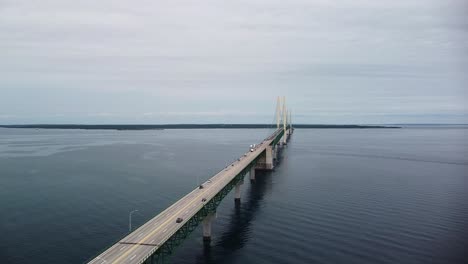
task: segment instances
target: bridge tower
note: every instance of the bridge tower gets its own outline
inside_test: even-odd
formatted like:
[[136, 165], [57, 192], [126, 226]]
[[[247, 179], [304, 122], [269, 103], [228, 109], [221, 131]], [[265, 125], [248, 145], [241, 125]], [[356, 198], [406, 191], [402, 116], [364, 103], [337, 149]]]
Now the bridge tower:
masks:
[[293, 132], [292, 119], [292, 112], [293, 111], [289, 110], [289, 138], [290, 136]]
[[286, 100], [284, 96], [283, 97], [282, 111], [283, 119], [282, 117], [283, 123], [283, 128], [284, 132], [283, 139], [283, 144], [286, 145], [287, 143], [287, 136], [288, 138], [287, 131], [287, 115]]
[[[280, 96], [277, 97], [276, 112], [276, 128], [279, 129], [282, 122], [282, 107], [283, 109], [282, 102], [282, 97]], [[273, 149], [273, 160], [276, 161], [278, 160], [278, 147], [275, 145]]]
[[279, 96], [277, 97], [276, 112], [276, 119], [277, 129], [281, 128], [280, 127], [281, 119], [281, 106], [282, 108], [281, 101], [281, 97]]
[[289, 114], [290, 129], [292, 130], [292, 112], [290, 109]]

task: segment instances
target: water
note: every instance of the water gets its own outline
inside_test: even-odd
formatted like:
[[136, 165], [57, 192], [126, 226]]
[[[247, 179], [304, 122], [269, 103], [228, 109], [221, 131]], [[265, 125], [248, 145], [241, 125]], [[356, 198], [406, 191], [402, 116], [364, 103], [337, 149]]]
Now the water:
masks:
[[[211, 248], [203, 247], [200, 227], [178, 249], [172, 260], [176, 263], [464, 263], [463, 250], [467, 248], [468, 220], [467, 192], [468, 162], [468, 128], [356, 129], [297, 129], [285, 151], [281, 163], [274, 172], [257, 174], [257, 181], [252, 186], [247, 180], [243, 187], [242, 202], [240, 208], [235, 208], [232, 193], [221, 204], [213, 228], [213, 239]], [[152, 131], [112, 131], [0, 129], [0, 263], [84, 263], [128, 233], [128, 212], [138, 209], [133, 218], [133, 226], [139, 226], [195, 187], [197, 183], [208, 178], [247, 150], [248, 146], [265, 138], [271, 131], [262, 129], [254, 130], [174, 130]]]

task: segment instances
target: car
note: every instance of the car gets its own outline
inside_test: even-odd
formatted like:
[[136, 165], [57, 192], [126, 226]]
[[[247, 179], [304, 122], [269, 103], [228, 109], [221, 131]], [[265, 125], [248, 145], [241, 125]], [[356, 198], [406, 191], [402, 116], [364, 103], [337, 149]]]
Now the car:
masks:
[[199, 187], [199, 189], [203, 189], [204, 187], [202, 183]]
[[206, 202], [206, 198], [204, 198], [203, 197], [202, 202]]
[[183, 218], [180, 218], [180, 217], [176, 219], [176, 223], [181, 223], [183, 220]]

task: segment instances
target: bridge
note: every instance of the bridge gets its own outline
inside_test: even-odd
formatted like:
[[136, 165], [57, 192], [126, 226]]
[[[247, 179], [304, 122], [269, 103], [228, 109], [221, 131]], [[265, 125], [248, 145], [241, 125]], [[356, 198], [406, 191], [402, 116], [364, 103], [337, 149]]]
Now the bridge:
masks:
[[240, 204], [240, 190], [244, 182], [244, 178], [248, 173], [251, 181], [255, 181], [255, 170], [273, 170], [277, 162], [280, 148], [287, 144], [289, 138], [293, 131], [291, 123], [291, 114], [287, 112], [284, 98], [278, 98], [276, 114], [276, 130], [268, 137], [258, 144], [252, 145], [250, 149], [236, 160], [202, 184], [140, 227], [116, 243], [89, 262], [93, 264], [116, 263], [129, 263], [142, 264], [165, 263], [174, 251], [189, 235], [201, 223], [203, 227], [203, 240], [208, 243], [211, 239], [211, 225], [216, 216], [216, 209], [225, 196], [233, 189], [235, 189], [235, 202]]

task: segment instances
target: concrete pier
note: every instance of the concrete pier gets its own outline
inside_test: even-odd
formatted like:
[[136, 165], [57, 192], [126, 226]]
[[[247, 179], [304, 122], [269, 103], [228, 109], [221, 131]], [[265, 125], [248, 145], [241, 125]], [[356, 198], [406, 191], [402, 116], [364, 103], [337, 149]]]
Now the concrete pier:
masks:
[[266, 149], [265, 165], [266, 169], [271, 170], [274, 168], [273, 157], [273, 150], [272, 146], [268, 146]]
[[244, 181], [242, 180], [238, 182], [235, 187], [235, 201], [236, 203], [240, 203], [241, 193], [241, 185], [243, 185]]
[[203, 225], [203, 241], [208, 242], [212, 241], [211, 240], [211, 226], [212, 222], [216, 217], [217, 216], [216, 213], [212, 213], [208, 215], [207, 215], [203, 221], [202, 223]]
[[255, 169], [264, 170], [273, 170], [274, 166], [274, 158], [273, 160], [274, 155], [274, 151], [272, 146], [268, 145], [267, 147], [266, 145], [265, 151], [260, 157], [255, 166]]
[[255, 166], [252, 166], [250, 170], [250, 174], [249, 172], [250, 176], [250, 180], [252, 181], [255, 181]]

